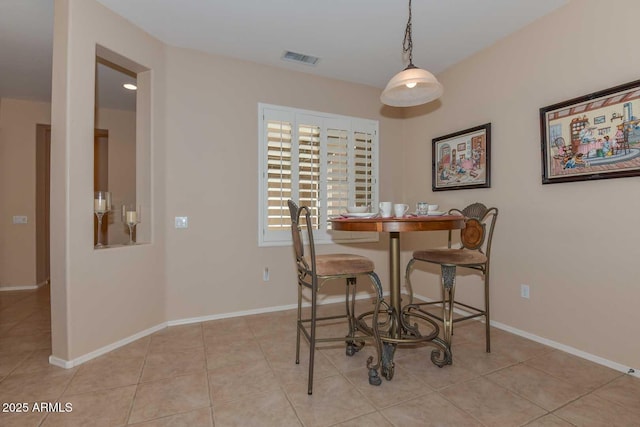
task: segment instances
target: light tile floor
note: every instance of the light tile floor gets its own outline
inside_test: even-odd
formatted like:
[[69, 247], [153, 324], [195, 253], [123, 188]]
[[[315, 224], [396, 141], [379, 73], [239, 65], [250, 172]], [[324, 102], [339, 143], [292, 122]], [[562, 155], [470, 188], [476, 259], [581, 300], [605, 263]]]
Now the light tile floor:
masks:
[[[314, 395], [306, 395], [308, 345], [303, 345], [301, 365], [295, 365], [295, 310], [170, 327], [67, 371], [48, 364], [50, 345], [50, 316], [48, 288], [34, 292], [0, 292], [0, 426], [220, 426], [517, 426], [640, 426], [640, 380], [497, 329], [492, 331], [492, 354], [484, 353], [483, 324], [473, 321], [456, 326], [453, 345], [454, 365], [438, 368], [430, 362], [431, 346], [402, 347], [397, 350], [395, 377], [378, 387], [369, 386], [365, 361], [374, 350], [368, 345], [353, 357], [346, 357], [343, 345], [323, 345], [316, 354]], [[71, 404], [72, 412], [62, 413], [32, 411], [35, 402]], [[27, 413], [16, 413], [10, 403], [27, 403]], [[336, 306], [324, 306], [323, 311], [334, 311]]]

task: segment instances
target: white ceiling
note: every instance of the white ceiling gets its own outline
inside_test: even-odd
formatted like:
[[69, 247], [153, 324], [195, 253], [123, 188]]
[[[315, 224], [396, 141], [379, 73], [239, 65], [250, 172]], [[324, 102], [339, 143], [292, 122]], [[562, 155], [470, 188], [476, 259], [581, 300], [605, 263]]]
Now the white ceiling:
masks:
[[51, 84], [53, 13], [53, 0], [0, 0], [0, 97], [41, 100], [50, 100]]
[[[383, 88], [391, 77], [407, 65], [401, 52], [408, 12], [408, 1], [397, 0], [114, 0], [97, 0], [104, 5], [168, 44], [314, 74]], [[414, 64], [436, 74], [557, 8], [570, 0], [414, 0], [413, 5], [413, 24]], [[0, 97], [11, 97], [46, 100], [50, 99], [50, 90], [53, 0], [0, 0]], [[286, 50], [320, 57], [319, 64], [311, 66], [284, 61], [280, 58]]]

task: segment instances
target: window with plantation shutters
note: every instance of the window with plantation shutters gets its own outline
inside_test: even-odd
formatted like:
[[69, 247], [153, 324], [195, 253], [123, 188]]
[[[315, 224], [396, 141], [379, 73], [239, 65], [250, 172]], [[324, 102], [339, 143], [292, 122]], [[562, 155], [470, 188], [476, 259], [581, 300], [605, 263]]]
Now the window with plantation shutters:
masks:
[[376, 121], [263, 104], [259, 104], [259, 153], [260, 159], [259, 218], [259, 245], [264, 246], [290, 244], [290, 214], [286, 202], [290, 198], [300, 205], [308, 206], [311, 210], [316, 243], [327, 243], [335, 241], [366, 241], [377, 240], [377, 233], [350, 233], [331, 231], [329, 219], [344, 213], [349, 205], [364, 205], [377, 207], [378, 191], [377, 177], [378, 171], [378, 122]]

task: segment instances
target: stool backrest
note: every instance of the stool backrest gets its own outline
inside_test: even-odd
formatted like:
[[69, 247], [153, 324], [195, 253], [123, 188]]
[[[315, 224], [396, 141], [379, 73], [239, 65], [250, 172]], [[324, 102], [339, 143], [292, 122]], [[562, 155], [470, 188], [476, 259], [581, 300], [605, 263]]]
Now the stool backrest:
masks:
[[[311, 215], [310, 209], [305, 206], [298, 207], [296, 203], [291, 200], [287, 200], [290, 212], [292, 240], [296, 265], [298, 272], [298, 280], [310, 285], [309, 279], [313, 280], [314, 274], [316, 270], [315, 249], [313, 234]], [[309, 252], [310, 265], [305, 256], [305, 248], [303, 232], [300, 223], [300, 217], [304, 214]]]
[[[475, 202], [461, 210], [455, 209], [451, 209], [448, 213], [456, 213], [465, 216], [465, 228], [461, 230], [460, 237], [461, 247], [470, 250], [478, 250], [483, 253], [485, 253], [489, 259], [494, 228], [498, 213], [498, 209], [494, 207], [488, 209], [484, 204]], [[451, 231], [449, 234], [449, 247], [451, 247]]]

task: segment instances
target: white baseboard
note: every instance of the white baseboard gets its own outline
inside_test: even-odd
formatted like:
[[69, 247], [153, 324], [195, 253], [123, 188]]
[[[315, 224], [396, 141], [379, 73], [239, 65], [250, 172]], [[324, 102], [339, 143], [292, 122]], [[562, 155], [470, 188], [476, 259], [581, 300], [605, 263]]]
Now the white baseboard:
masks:
[[601, 357], [583, 351], [567, 345], [529, 333], [499, 322], [491, 321], [491, 325], [497, 328], [548, 346], [590, 361], [633, 376], [640, 378], [640, 373], [638, 370]]
[[[70, 360], [61, 359], [52, 355], [49, 358], [49, 363], [53, 365], [67, 369], [77, 366], [160, 330], [168, 326], [176, 326], [222, 319], [289, 310], [297, 308], [297, 304], [289, 304], [290, 305], [268, 307], [259, 309], [248, 310], [219, 314], [173, 320], [162, 323], [77, 358]], [[583, 351], [552, 340], [547, 339], [496, 321], [491, 321], [491, 325], [497, 328], [565, 352], [630, 375], [640, 378], [640, 370], [623, 365], [618, 363]], [[345, 298], [339, 297], [332, 297], [319, 301], [321, 305], [343, 302]], [[431, 299], [414, 293], [415, 297], [427, 302], [434, 301]], [[370, 294], [359, 293], [356, 299], [363, 299], [370, 298]], [[455, 308], [455, 312], [464, 315], [469, 313]], [[482, 321], [478, 318], [472, 320]]]
[[52, 365], [66, 369], [68, 369], [72, 368], [76, 365], [72, 362], [74, 361], [69, 361], [50, 355], [49, 358], [49, 363]]
[[[49, 363], [62, 368], [69, 369], [112, 351], [130, 343], [160, 330], [168, 326], [172, 326], [183, 325], [221, 319], [245, 316], [273, 312], [284, 311], [297, 308], [297, 303], [288, 305], [269, 307], [258, 309], [211, 315], [173, 320], [162, 323], [150, 328], [113, 343], [74, 359], [70, 360], [62, 359], [52, 355], [49, 356]], [[330, 304], [344, 301], [344, 297], [331, 297], [319, 301], [319, 304]], [[370, 298], [372, 295], [365, 293], [358, 293], [355, 299], [363, 299]], [[311, 304], [304, 304], [305, 307]]]
[[296, 308], [298, 304], [292, 304], [292, 305], [269, 307], [265, 308], [234, 312], [213, 315], [199, 316], [201, 317], [186, 318], [169, 321], [167, 323], [168, 326], [172, 326], [183, 325], [201, 322], [230, 318], [252, 315], [272, 312], [283, 311]]
[[17, 291], [34, 290], [38, 289], [48, 283], [48, 281], [45, 281], [34, 285], [8, 286], [0, 286], [0, 292], [7, 291]]
[[[518, 329], [497, 321], [491, 319], [490, 324], [497, 328], [548, 346], [565, 352], [590, 361], [630, 375], [636, 377], [640, 378], [640, 370], [623, 365], [618, 363], [583, 351], [561, 343], [538, 336]], [[414, 293], [414, 297], [422, 300], [426, 302], [430, 302], [435, 300]], [[465, 315], [472, 314], [458, 308], [454, 308], [454, 312], [458, 314]], [[485, 322], [480, 318], [475, 318], [470, 320]]]
[[46, 282], [42, 283], [40, 283], [36, 285], [31, 285], [9, 286], [0, 286], [0, 292], [4, 292], [23, 291], [32, 291], [37, 289], [41, 286], [45, 284]]
[[24, 286], [4, 286], [0, 287], [0, 292], [9, 291], [17, 291], [34, 290], [38, 289], [38, 285], [26, 285]]
[[132, 342], [165, 328], [168, 324], [164, 322], [160, 324], [145, 330], [113, 343], [96, 350], [74, 359], [70, 360], [62, 359], [52, 355], [49, 356], [49, 364], [67, 369], [69, 369], [124, 346]]
[[[174, 320], [167, 322], [168, 326], [172, 326], [203, 322], [214, 320], [252, 315], [296, 309], [298, 304], [290, 304], [288, 305], [278, 306], [242, 311], [220, 314]], [[318, 305], [338, 303], [344, 302], [344, 297], [338, 296], [333, 297], [318, 299]], [[371, 298], [371, 294], [363, 292], [358, 292], [355, 299], [359, 300]], [[311, 303], [303, 303], [303, 307], [309, 307]]]

